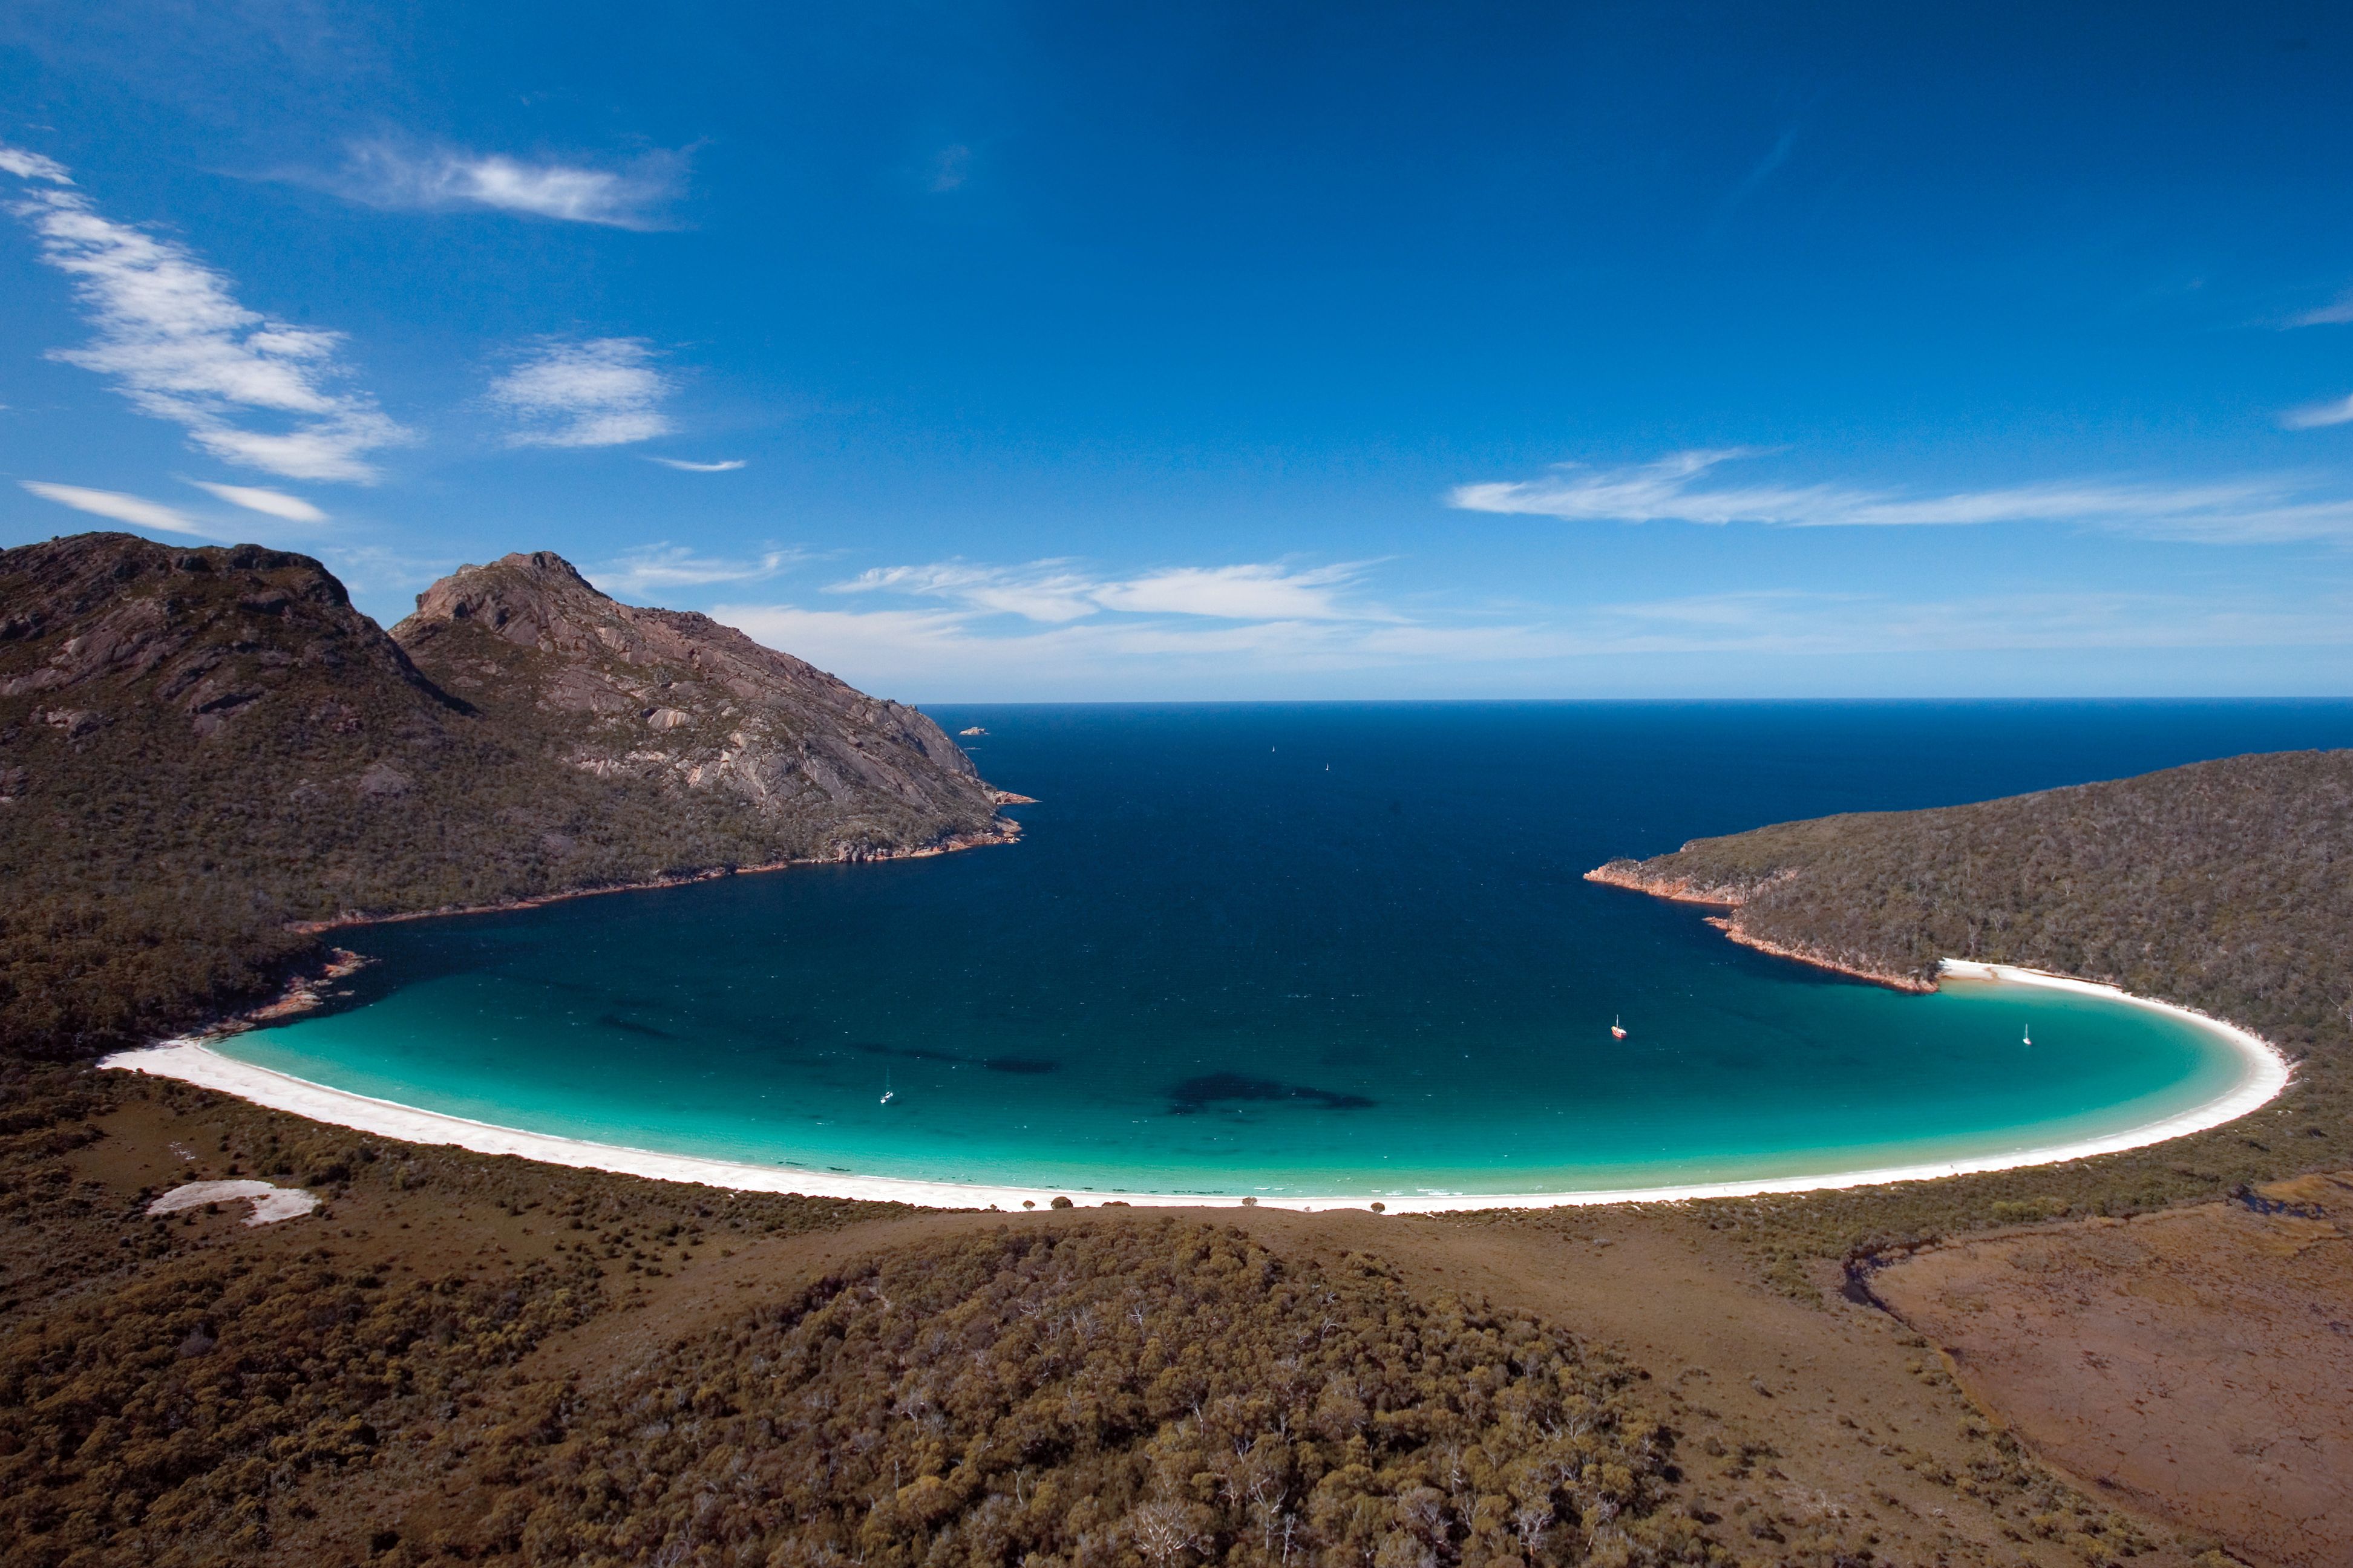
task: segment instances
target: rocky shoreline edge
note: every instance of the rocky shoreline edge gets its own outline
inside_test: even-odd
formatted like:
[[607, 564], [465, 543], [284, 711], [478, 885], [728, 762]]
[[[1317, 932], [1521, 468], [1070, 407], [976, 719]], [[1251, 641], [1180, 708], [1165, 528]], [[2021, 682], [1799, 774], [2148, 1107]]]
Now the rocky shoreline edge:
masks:
[[[300, 935], [316, 935], [335, 930], [460, 915], [503, 912], [536, 908], [560, 901], [607, 894], [681, 887], [737, 876], [765, 873], [802, 867], [870, 863], [934, 857], [967, 849], [1015, 843], [1021, 836], [1020, 824], [1010, 819], [999, 819], [991, 828], [951, 835], [923, 846], [905, 849], [846, 847], [833, 855], [784, 859], [754, 865], [713, 868], [635, 881], [606, 883], [480, 904], [443, 906], [427, 910], [382, 914], [350, 913], [324, 921], [291, 923], [287, 929]], [[1004, 795], [996, 804], [1035, 804], [1030, 796]]]
[[1801, 963], [1912, 994], [1935, 992], [1937, 980], [1874, 967], [1818, 949], [1778, 942], [1748, 932], [1740, 924], [1739, 910], [1757, 893], [1791, 873], [1752, 885], [1704, 884], [1685, 877], [1666, 876], [1646, 871], [1641, 862], [1617, 858], [1585, 873], [1583, 879], [1633, 891], [1673, 902], [1687, 903], [1730, 910], [1730, 914], [1708, 917], [1706, 921], [1736, 943], [1767, 954]]
[[[515, 911], [591, 896], [681, 887], [742, 875], [752, 875], [807, 867], [931, 858], [968, 849], [1012, 844], [1022, 837], [1019, 822], [1000, 817], [991, 829], [950, 835], [929, 845], [906, 849], [846, 850], [832, 856], [795, 858], [756, 865], [711, 868], [658, 879], [565, 889], [510, 900], [383, 914], [351, 914], [326, 921], [290, 923], [286, 929], [299, 935], [322, 935], [332, 931], [445, 917]], [[192, 1030], [188, 1037], [197, 1039], [223, 1037], [312, 1011], [329, 1000], [328, 987], [374, 962], [346, 948], [328, 947], [323, 964], [314, 962], [297, 966], [278, 995], [268, 1002], [230, 1013]], [[1035, 804], [1033, 797], [992, 790], [998, 805]]]

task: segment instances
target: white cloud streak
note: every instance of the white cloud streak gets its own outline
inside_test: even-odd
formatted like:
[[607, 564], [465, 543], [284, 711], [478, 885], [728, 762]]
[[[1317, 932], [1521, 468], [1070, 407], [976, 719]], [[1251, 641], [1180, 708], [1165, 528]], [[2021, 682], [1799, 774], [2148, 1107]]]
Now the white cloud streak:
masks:
[[1448, 687], [1494, 670], [1505, 684], [1555, 690], [1576, 688], [1588, 668], [1632, 668], [1622, 661], [1679, 657], [1716, 660], [1736, 687], [1764, 660], [2233, 647], [2346, 647], [2353, 645], [2353, 604], [2340, 595], [2289, 614], [2270, 602], [2171, 595], [2056, 593], [1905, 600], [1881, 595], [1787, 592], [1717, 595], [1580, 607], [1573, 622], [1449, 626], [1376, 622], [1097, 620], [994, 635], [954, 607], [846, 611], [783, 605], [728, 604], [715, 617], [871, 689], [937, 691], [1192, 695], [1377, 670], [1385, 686], [1405, 679]]
[[2292, 327], [2301, 327], [2353, 323], [2353, 290], [2348, 290], [2330, 304], [2291, 318], [2287, 324]]
[[1965, 526], [2018, 522], [2068, 523], [2116, 528], [2158, 537], [2213, 543], [2270, 542], [2353, 536], [2353, 498], [2316, 495], [2306, 475], [2269, 475], [2200, 483], [2147, 483], [2096, 478], [1918, 497], [1842, 485], [1734, 485], [1708, 482], [1712, 470], [1727, 462], [1763, 455], [1750, 447], [1686, 450], [1647, 464], [1599, 469], [1575, 463], [1558, 465], [1541, 479], [1467, 484], [1449, 493], [1449, 505], [1472, 511], [1548, 516], [1568, 521], [1677, 521], [1716, 525], [1746, 522], [1791, 527]]
[[2290, 429], [2308, 429], [2325, 427], [2353, 422], [2353, 395], [2342, 399], [2288, 411], [2281, 416], [2281, 423]]
[[1209, 568], [1172, 568], [1097, 588], [1094, 601], [1106, 609], [1145, 614], [1156, 613], [1251, 620], [1356, 620], [1390, 618], [1384, 612], [1345, 606], [1338, 602], [1337, 594], [1362, 574], [1359, 563], [1293, 573], [1276, 565], [1248, 564]]
[[1046, 561], [1014, 569], [955, 562], [871, 569], [850, 580], [828, 585], [828, 592], [839, 594], [888, 593], [955, 602], [966, 614], [1009, 615], [1045, 624], [1063, 624], [1096, 614], [1100, 607], [1092, 598], [1099, 582], [1059, 561]]
[[131, 494], [49, 482], [20, 480], [21, 488], [36, 496], [89, 514], [135, 526], [177, 533], [200, 534], [205, 531], [188, 519], [165, 505]]
[[248, 510], [293, 522], [318, 523], [328, 521], [328, 514], [305, 499], [262, 488], [230, 485], [201, 480], [188, 480], [190, 484], [207, 492], [217, 499]]
[[27, 151], [0, 144], [0, 170], [28, 181], [39, 181], [69, 187], [73, 183], [66, 167], [54, 160]]
[[344, 168], [327, 177], [304, 180], [351, 200], [380, 208], [419, 211], [491, 210], [555, 220], [639, 230], [667, 227], [658, 210], [676, 196], [683, 184], [685, 159], [679, 153], [654, 153], [617, 169], [551, 162], [533, 163], [499, 154], [474, 154], [448, 150], [417, 150], [384, 141], [353, 144]]
[[749, 560], [702, 556], [688, 547], [663, 542], [624, 552], [616, 560], [590, 570], [589, 577], [608, 591], [635, 595], [731, 583], [748, 583], [774, 578], [807, 556], [803, 551], [769, 547]]
[[718, 473], [740, 470], [747, 467], [747, 459], [731, 459], [705, 462], [653, 456], [649, 460], [680, 471], [696, 473]]
[[973, 614], [1016, 616], [1037, 623], [1066, 624], [1104, 612], [1245, 620], [1352, 621], [1395, 619], [1382, 609], [1344, 604], [1339, 595], [1363, 575], [1362, 562], [1299, 571], [1267, 563], [1166, 568], [1127, 578], [1104, 578], [1061, 561], [1042, 561], [1015, 569], [955, 562], [873, 569], [827, 591], [846, 594], [886, 592], [955, 602]]
[[[55, 352], [51, 357], [104, 375], [139, 412], [182, 426], [195, 447], [227, 461], [299, 479], [368, 482], [377, 476], [365, 455], [412, 438], [365, 395], [333, 390], [343, 334], [290, 325], [242, 306], [227, 277], [203, 264], [185, 247], [102, 216], [55, 161], [6, 148], [0, 165], [28, 186], [9, 209], [37, 235], [43, 260], [67, 276], [96, 334], [88, 347]], [[280, 429], [255, 429], [256, 416], [276, 420]]]
[[652, 366], [653, 350], [641, 339], [605, 338], [578, 342], [547, 342], [515, 369], [493, 381], [488, 395], [491, 405], [518, 423], [507, 439], [511, 446], [565, 448], [600, 447], [634, 443], [672, 434], [674, 426], [658, 405], [671, 392], [670, 381]]

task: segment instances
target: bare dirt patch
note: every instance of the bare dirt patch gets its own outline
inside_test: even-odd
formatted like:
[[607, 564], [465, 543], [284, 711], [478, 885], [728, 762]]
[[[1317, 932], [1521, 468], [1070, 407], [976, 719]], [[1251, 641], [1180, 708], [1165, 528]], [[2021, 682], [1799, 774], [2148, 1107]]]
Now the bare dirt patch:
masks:
[[2353, 1563], [2353, 1174], [2309, 1176], [2257, 1189], [2243, 1199], [2132, 1218], [2063, 1224], [1928, 1250], [1877, 1273], [1871, 1288], [1908, 1322], [1944, 1347], [1965, 1386], [2013, 1426], [2033, 1449], [2101, 1494], [2193, 1530], [2211, 1531], [2253, 1562], [2316, 1567]]

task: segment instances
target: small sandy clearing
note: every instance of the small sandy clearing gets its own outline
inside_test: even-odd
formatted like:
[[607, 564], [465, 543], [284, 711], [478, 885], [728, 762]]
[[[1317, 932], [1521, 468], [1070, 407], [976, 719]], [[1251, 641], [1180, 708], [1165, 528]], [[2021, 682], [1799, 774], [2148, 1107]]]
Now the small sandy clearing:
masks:
[[246, 1201], [251, 1204], [250, 1213], [243, 1222], [248, 1226], [259, 1226], [309, 1215], [319, 1207], [320, 1198], [302, 1189], [284, 1188], [259, 1180], [199, 1181], [174, 1188], [153, 1200], [144, 1212], [152, 1217], [213, 1204]]

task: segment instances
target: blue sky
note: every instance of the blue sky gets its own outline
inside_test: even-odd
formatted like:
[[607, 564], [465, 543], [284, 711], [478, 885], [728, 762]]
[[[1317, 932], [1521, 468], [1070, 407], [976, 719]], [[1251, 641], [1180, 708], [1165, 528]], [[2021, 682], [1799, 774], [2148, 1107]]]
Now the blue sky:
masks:
[[322, 556], [388, 623], [433, 576], [512, 549], [554, 548], [625, 599], [707, 610], [878, 691], [916, 700], [1095, 698], [2307, 694], [2353, 693], [2353, 14], [2336, 6], [1433, 5], [396, 5], [19, 0], [0, 23], [0, 543], [107, 525], [186, 540], [256, 540]]

